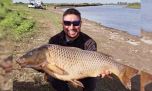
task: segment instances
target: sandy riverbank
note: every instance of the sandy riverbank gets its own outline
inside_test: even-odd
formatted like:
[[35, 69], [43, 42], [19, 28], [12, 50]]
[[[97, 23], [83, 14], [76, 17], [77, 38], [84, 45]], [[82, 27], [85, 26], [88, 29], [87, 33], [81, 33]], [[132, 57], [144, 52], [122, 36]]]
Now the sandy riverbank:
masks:
[[[86, 32], [87, 33], [91, 36], [97, 41], [98, 47], [98, 51], [104, 52], [111, 55], [116, 59], [124, 64], [129, 65], [137, 69], [146, 71], [150, 73], [152, 73], [152, 53], [152, 36], [151, 38], [152, 33], [148, 33], [143, 31], [141, 35], [139, 36], [133, 36], [125, 32], [111, 28], [106, 27], [98, 24], [96, 23], [91, 22], [87, 20], [85, 20], [83, 24], [84, 25], [82, 29], [82, 31]], [[88, 23], [89, 22], [91, 23]]]

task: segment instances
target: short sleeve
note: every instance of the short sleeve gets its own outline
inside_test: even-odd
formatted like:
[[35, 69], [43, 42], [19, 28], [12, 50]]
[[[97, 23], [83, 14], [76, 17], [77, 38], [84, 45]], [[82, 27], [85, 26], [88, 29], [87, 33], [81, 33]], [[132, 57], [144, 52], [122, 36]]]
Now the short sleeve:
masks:
[[97, 45], [95, 41], [91, 39], [90, 39], [86, 41], [84, 45], [84, 49], [86, 50], [93, 51], [97, 51]]

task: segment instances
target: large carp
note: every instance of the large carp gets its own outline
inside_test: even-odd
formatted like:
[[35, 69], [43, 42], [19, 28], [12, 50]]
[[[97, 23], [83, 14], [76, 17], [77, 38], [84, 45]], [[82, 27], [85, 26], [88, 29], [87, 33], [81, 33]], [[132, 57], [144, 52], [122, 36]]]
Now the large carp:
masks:
[[83, 84], [77, 79], [81, 79], [87, 77], [97, 77], [102, 71], [107, 70], [108, 70], [116, 75], [121, 81], [124, 85], [128, 84], [129, 83], [131, 78], [138, 72], [137, 70], [119, 63], [113, 60], [113, 58], [103, 53], [99, 53], [99, 52], [83, 50], [78, 48], [72, 47], [68, 47], [51, 44], [47, 44], [40, 47], [34, 49], [28, 52], [24, 55], [20, 57], [17, 61], [22, 67], [28, 67], [40, 70], [42, 70], [52, 76], [58, 79], [70, 82], [74, 85], [83, 87]]

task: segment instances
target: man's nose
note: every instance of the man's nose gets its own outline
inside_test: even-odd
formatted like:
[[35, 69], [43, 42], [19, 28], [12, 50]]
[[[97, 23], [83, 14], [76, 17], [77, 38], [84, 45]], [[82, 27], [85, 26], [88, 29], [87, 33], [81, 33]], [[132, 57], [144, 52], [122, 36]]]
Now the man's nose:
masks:
[[69, 29], [74, 29], [74, 27], [72, 23], [69, 27]]

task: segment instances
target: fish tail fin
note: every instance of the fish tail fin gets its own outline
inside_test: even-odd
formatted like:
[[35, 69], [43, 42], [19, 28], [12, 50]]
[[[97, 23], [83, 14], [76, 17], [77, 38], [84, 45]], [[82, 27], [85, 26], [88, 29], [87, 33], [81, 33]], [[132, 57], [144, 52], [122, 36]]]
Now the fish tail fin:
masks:
[[152, 88], [152, 74], [146, 73], [148, 72], [141, 71], [140, 78], [141, 83], [140, 81], [141, 85], [140, 83], [140, 89], [141, 91], [145, 91], [145, 89], [148, 91], [150, 91]]
[[125, 68], [121, 71], [120, 78], [120, 79], [123, 84], [127, 89], [131, 89], [132, 88], [131, 85], [132, 85], [131, 82], [133, 78], [137, 75], [138, 71], [137, 69], [127, 66], [125, 66]]

